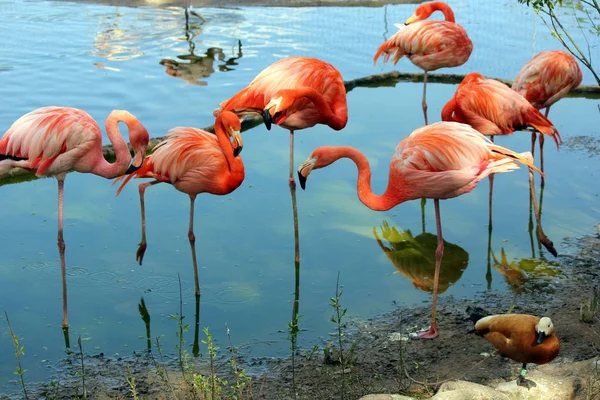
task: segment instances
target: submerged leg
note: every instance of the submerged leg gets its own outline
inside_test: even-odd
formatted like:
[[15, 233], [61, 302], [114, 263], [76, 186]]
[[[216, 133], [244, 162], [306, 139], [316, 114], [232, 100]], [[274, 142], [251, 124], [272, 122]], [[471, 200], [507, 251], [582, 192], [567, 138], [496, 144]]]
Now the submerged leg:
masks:
[[195, 295], [200, 296], [199, 276], [198, 275], [197, 262], [195, 244], [195, 235], [193, 231], [194, 213], [194, 206], [196, 195], [189, 195], [190, 199], [189, 227], [188, 234], [191, 249], [193, 265], [194, 273]]
[[424, 74], [424, 81], [423, 92], [422, 105], [425, 123], [425, 125], [428, 125], [427, 109], [426, 96], [427, 75], [427, 71], [425, 69]]
[[299, 239], [298, 214], [297, 210], [296, 189], [296, 184], [294, 178], [294, 132], [290, 129], [290, 143], [289, 166], [289, 184], [292, 202], [293, 220], [294, 225], [295, 255], [295, 262], [300, 262]]
[[529, 177], [530, 189], [533, 206], [537, 224], [537, 235], [539, 240], [550, 253], [556, 257], [558, 254], [554, 247], [553, 243], [545, 234], [542, 227], [541, 222], [540, 213], [538, 208], [534, 185], [533, 169], [529, 168]]
[[145, 189], [150, 186], [161, 182], [156, 180], [154, 181], [141, 183], [138, 187], [139, 194], [140, 198], [141, 218], [141, 226], [142, 236], [136, 254], [136, 262], [137, 260], [140, 266], [142, 263], [146, 248], [146, 234], [145, 211], [145, 206], [144, 197]]
[[434, 199], [435, 212], [436, 218], [437, 238], [436, 259], [436, 263], [434, 275], [433, 295], [432, 306], [432, 317], [431, 326], [429, 330], [419, 332], [417, 337], [431, 339], [438, 337], [436, 317], [437, 299], [437, 295], [441, 262], [443, 255], [444, 247], [440, 216], [439, 199]]
[[62, 328], [68, 328], [68, 318], [67, 295], [66, 265], [65, 256], [65, 252], [66, 246], [63, 235], [63, 217], [64, 195], [64, 177], [58, 177], [58, 228], [57, 243], [59, 252], [61, 268], [62, 288], [63, 311]]

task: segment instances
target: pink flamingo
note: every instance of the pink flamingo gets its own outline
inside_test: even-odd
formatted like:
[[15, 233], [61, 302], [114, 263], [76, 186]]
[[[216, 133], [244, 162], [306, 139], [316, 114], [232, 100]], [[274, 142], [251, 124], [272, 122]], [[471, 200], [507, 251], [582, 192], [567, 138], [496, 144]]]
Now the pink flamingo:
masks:
[[[129, 111], [115, 110], [108, 115], [105, 123], [107, 135], [115, 151], [116, 159], [114, 163], [109, 163], [103, 156], [101, 131], [96, 121], [86, 112], [75, 108], [50, 106], [39, 108], [20, 117], [8, 130], [0, 140], [0, 177], [7, 176], [12, 169], [19, 168], [31, 170], [38, 176], [54, 176], [58, 182], [58, 247], [60, 255], [63, 298], [63, 315], [62, 328], [68, 328], [67, 309], [67, 284], [66, 280], [65, 245], [63, 234], [63, 193], [66, 174], [71, 170], [86, 173], [91, 173], [109, 179], [136, 171], [143, 164], [149, 139], [149, 135], [145, 127]], [[129, 130], [129, 139], [135, 154], [133, 162], [129, 149], [118, 128], [118, 122], [124, 122]]]
[[292, 56], [277, 61], [260, 72], [249, 85], [227, 100], [221, 103], [221, 108], [214, 111], [216, 115], [223, 110], [232, 111], [239, 115], [256, 112], [262, 113], [265, 125], [270, 130], [272, 122], [289, 130], [289, 183], [292, 200], [295, 240], [295, 261], [300, 262], [299, 249], [297, 208], [295, 192], [296, 188], [294, 178], [294, 131], [309, 128], [317, 124], [324, 124], [335, 130], [341, 130], [346, 126], [348, 118], [346, 91], [341, 74], [334, 66], [319, 59], [304, 57]]
[[429, 330], [418, 332], [420, 338], [437, 338], [436, 307], [440, 267], [444, 249], [439, 204], [439, 200], [451, 198], [470, 192], [477, 183], [492, 173], [507, 172], [518, 168], [516, 161], [535, 169], [530, 153], [519, 154], [511, 150], [494, 144], [488, 139], [468, 125], [451, 122], [439, 122], [419, 128], [400, 142], [390, 164], [388, 187], [382, 195], [377, 195], [372, 192], [370, 180], [371, 172], [368, 160], [361, 152], [351, 147], [334, 147], [326, 146], [315, 149], [307, 160], [299, 167], [298, 172], [301, 187], [305, 189], [306, 179], [312, 170], [326, 167], [341, 158], [349, 158], [356, 164], [358, 171], [357, 192], [360, 201], [371, 209], [379, 211], [388, 210], [406, 201], [422, 198], [434, 198], [437, 232], [436, 262], [434, 276], [431, 326]]
[[[524, 65], [517, 75], [512, 88], [530, 102], [537, 109], [546, 108], [544, 117], [548, 117], [550, 106], [568, 94], [568, 92], [580, 85], [582, 81], [582, 73], [575, 58], [566, 51], [558, 50], [540, 52]], [[544, 137], [540, 134], [540, 156], [541, 170], [544, 171], [544, 162], [543, 151]], [[532, 153], [533, 155], [536, 136], [536, 132], [532, 131]]]
[[[426, 125], [428, 123], [427, 116], [426, 89], [428, 71], [433, 71], [440, 68], [460, 66], [466, 62], [472, 53], [473, 45], [464, 28], [456, 23], [453, 11], [446, 3], [439, 1], [420, 4], [417, 8], [414, 15], [409, 18], [397, 33], [384, 42], [378, 49], [373, 60], [375, 65], [379, 57], [383, 54], [385, 63], [390, 57], [395, 65], [403, 56], [407, 56], [412, 63], [424, 71], [424, 81], [422, 105]], [[425, 20], [436, 11], [441, 11], [446, 20]]]
[[189, 195], [190, 199], [189, 227], [188, 236], [191, 247], [195, 282], [195, 294], [199, 297], [200, 291], [195, 248], [195, 236], [193, 231], [194, 211], [194, 204], [197, 194], [208, 193], [216, 195], [226, 195], [238, 188], [244, 179], [244, 163], [238, 155], [242, 151], [243, 144], [240, 133], [241, 126], [239, 118], [231, 112], [222, 112], [217, 116], [214, 127], [216, 135], [200, 129], [188, 127], [177, 127], [170, 130], [164, 141], [159, 144], [141, 168], [131, 175], [119, 177], [115, 182], [125, 179], [118, 190], [117, 195], [132, 178], [153, 178], [153, 181], [141, 183], [138, 188], [140, 197], [142, 229], [142, 238], [136, 254], [136, 259], [141, 266], [146, 247], [146, 232], [144, 196], [145, 188], [163, 182], [171, 184], [178, 190]]

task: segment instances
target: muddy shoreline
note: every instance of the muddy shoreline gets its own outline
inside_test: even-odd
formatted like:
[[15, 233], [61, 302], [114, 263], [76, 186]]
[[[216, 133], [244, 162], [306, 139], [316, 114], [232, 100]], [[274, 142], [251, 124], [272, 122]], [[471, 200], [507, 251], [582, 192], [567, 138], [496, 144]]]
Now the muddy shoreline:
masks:
[[[344, 398], [355, 399], [371, 393], [399, 393], [421, 398], [431, 397], [443, 381], [458, 379], [484, 384], [515, 379], [520, 368], [517, 363], [493, 354], [491, 347], [486, 341], [471, 332], [473, 323], [468, 319], [468, 307], [481, 307], [489, 313], [504, 313], [513, 305], [513, 312], [552, 316], [561, 340], [561, 352], [552, 364], [566, 364], [596, 357], [600, 348], [600, 328], [597, 315], [594, 323], [581, 322], [579, 318], [581, 302], [589, 302], [600, 277], [600, 235], [593, 233], [587, 236], [563, 240], [569, 252], [557, 258], [560, 274], [549, 278], [544, 290], [526, 289], [517, 294], [481, 291], [476, 298], [459, 300], [441, 295], [438, 316], [440, 335], [436, 340], [403, 340], [407, 334], [427, 325], [430, 317], [429, 305], [399, 309], [364, 320], [347, 321], [344, 327], [344, 357], [351, 362], [342, 370], [336, 345], [326, 358], [323, 350], [332, 339], [323, 340], [312, 349], [299, 349], [294, 359], [245, 358], [242, 350], [236, 356], [236, 360], [252, 379], [250, 399], [338, 399], [344, 390]], [[176, 357], [167, 355], [161, 360], [158, 355], [140, 351], [130, 356], [116, 359], [99, 354], [84, 353], [88, 399], [115, 399], [134, 398], [127, 377], [134, 377], [138, 398], [149, 399], [187, 398]], [[29, 398], [52, 399], [71, 399], [82, 395], [80, 354], [75, 352], [57, 364], [53, 381], [27, 385]], [[234, 382], [229, 358], [215, 360], [219, 376]], [[209, 375], [209, 364], [194, 365], [194, 371]], [[157, 372], [157, 365], [167, 370], [169, 387]], [[1, 400], [24, 398], [21, 392], [0, 396]]]

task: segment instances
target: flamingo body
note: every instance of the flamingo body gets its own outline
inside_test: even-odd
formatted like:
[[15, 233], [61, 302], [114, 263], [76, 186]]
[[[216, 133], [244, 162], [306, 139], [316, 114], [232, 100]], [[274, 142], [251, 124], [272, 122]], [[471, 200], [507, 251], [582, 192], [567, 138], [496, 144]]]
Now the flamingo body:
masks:
[[126, 111], [113, 110], [106, 120], [107, 132], [114, 146], [118, 158], [111, 164], [104, 159], [102, 148], [102, 134], [97, 122], [85, 111], [75, 108], [50, 106], [39, 108], [26, 114], [15, 121], [0, 140], [0, 154], [27, 159], [23, 160], [6, 159], [0, 162], [0, 174], [5, 174], [13, 168], [23, 168], [32, 170], [38, 176], [52, 176], [64, 174], [71, 170], [86, 173], [93, 173], [109, 179], [125, 174], [131, 160], [127, 146], [117, 128], [117, 122], [122, 121], [128, 125], [130, 140], [138, 159], [143, 159], [149, 139], [148, 131], [135, 117]]
[[[473, 47], [472, 43], [463, 27], [455, 22], [453, 13], [450, 7], [441, 1], [421, 4], [416, 10], [415, 15], [408, 20], [405, 26], [382, 44], [378, 49], [374, 57], [375, 65], [379, 57], [383, 54], [386, 63], [390, 58], [395, 65], [403, 56], [407, 56], [413, 64], [425, 71], [432, 71], [445, 67], [455, 67], [464, 64], [471, 55]], [[446, 20], [424, 20], [437, 10], [444, 12]]]
[[562, 50], [554, 50], [539, 53], [524, 65], [517, 75], [513, 85], [513, 89], [527, 99], [532, 105], [538, 109], [549, 107], [568, 94], [568, 92], [580, 85], [582, 81], [582, 73], [575, 58], [567, 52]]
[[[274, 118], [273, 122], [291, 131], [308, 128], [320, 123], [325, 124], [336, 130], [344, 129], [348, 118], [347, 112], [346, 91], [342, 77], [338, 70], [330, 64], [315, 58], [292, 56], [277, 61], [266, 68], [258, 74], [248, 86], [227, 100], [221, 103], [221, 110], [240, 111], [247, 109], [258, 109], [263, 110], [272, 100], [276, 100], [280, 106], [274, 109]], [[296, 96], [297, 91], [303, 88], [308, 88], [314, 91], [314, 97], [320, 97], [318, 104], [314, 98]], [[281, 106], [281, 100], [277, 100], [281, 95], [281, 89], [285, 92], [287, 108]]]
[[474, 72], [467, 75], [458, 87], [453, 97], [444, 107], [442, 111], [442, 120], [459, 122], [468, 124], [483, 134], [489, 136], [510, 134], [517, 130], [532, 127], [544, 134], [552, 136], [558, 147], [561, 140], [559, 133], [551, 122], [526, 100], [523, 96], [512, 90], [506, 85], [493, 79], [484, 78], [481, 74]]
[[190, 197], [190, 207], [188, 236], [191, 248], [195, 282], [195, 292], [198, 297], [200, 292], [195, 246], [195, 236], [193, 231], [194, 211], [194, 204], [196, 196], [201, 193], [208, 193], [216, 195], [226, 195], [238, 188], [244, 179], [244, 165], [242, 159], [237, 156], [243, 147], [240, 133], [241, 125], [238, 116], [228, 111], [223, 111], [217, 117], [215, 123], [215, 135], [200, 129], [185, 127], [172, 128], [141, 169], [128, 176], [117, 178], [116, 182], [123, 180], [118, 190], [117, 195], [132, 178], [154, 178], [152, 182], [145, 182], [139, 185], [142, 228], [142, 238], [135, 257], [141, 266], [146, 247], [146, 233], [144, 193], [148, 186], [163, 182], [170, 184]]
[[[62, 324], [67, 338], [68, 319], [65, 244], [63, 236], [63, 216], [64, 182], [67, 173], [71, 170], [98, 175], [110, 179], [136, 170], [143, 164], [149, 139], [149, 135], [145, 127], [129, 111], [113, 110], [106, 119], [106, 131], [115, 151], [116, 159], [114, 163], [109, 163], [103, 156], [101, 131], [95, 120], [83, 110], [67, 107], [48, 106], [36, 109], [22, 116], [16, 120], [0, 140], [0, 178], [9, 175], [13, 169], [19, 168], [33, 171], [38, 176], [56, 176], [58, 183], [58, 244], [61, 267], [63, 299], [63, 319]], [[118, 126], [119, 121], [128, 125], [130, 142], [135, 154], [133, 161], [128, 147], [120, 133]]]
[[306, 179], [312, 170], [326, 167], [341, 158], [349, 158], [357, 165], [358, 171], [357, 191], [360, 201], [372, 210], [383, 211], [388, 210], [406, 201], [423, 198], [433, 198], [435, 206], [438, 244], [436, 250], [436, 265], [434, 275], [432, 315], [431, 329], [418, 334], [423, 338], [433, 338], [437, 337], [436, 308], [440, 267], [444, 248], [439, 207], [439, 200], [455, 197], [469, 192], [483, 179], [490, 174], [510, 171], [518, 168], [518, 162], [536, 170], [530, 153], [519, 154], [509, 149], [496, 145], [480, 133], [468, 125], [454, 122], [439, 122], [419, 128], [400, 142], [390, 164], [388, 185], [384, 193], [379, 196], [373, 193], [371, 187], [371, 170], [367, 159], [362, 153], [351, 147], [320, 147], [314, 150], [309, 157], [298, 169], [301, 186], [305, 187]]

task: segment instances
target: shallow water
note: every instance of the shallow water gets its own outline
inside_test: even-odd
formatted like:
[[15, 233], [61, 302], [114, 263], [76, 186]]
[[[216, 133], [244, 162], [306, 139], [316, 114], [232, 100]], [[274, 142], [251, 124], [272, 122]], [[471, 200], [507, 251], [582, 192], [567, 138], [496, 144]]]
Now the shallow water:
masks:
[[[317, 56], [337, 66], [346, 80], [395, 69], [412, 72], [419, 70], [404, 59], [396, 67], [371, 63], [375, 49], [414, 9], [414, 4], [376, 8], [224, 8], [198, 9], [206, 20], [203, 24], [193, 18], [187, 41], [182, 8], [123, 7], [63, 2], [1, 1], [0, 8], [0, 93], [3, 99], [0, 126], [4, 132], [20, 115], [43, 105], [62, 105], [82, 108], [102, 122], [111, 109], [124, 108], [136, 115], [154, 136], [163, 136], [171, 126], [207, 126], [213, 123], [212, 110], [274, 61], [288, 55]], [[167, 352], [175, 351], [177, 325], [168, 315], [179, 312], [178, 274], [182, 281], [185, 323], [194, 322], [193, 278], [187, 233], [189, 197], [164, 184], [147, 189], [148, 245], [143, 267], [134, 262], [139, 236], [139, 203], [136, 185], [130, 184], [118, 198], [109, 181], [91, 175], [69, 174], [65, 186], [65, 231], [69, 292], [69, 318], [72, 344], [80, 334], [86, 351], [126, 355], [146, 347], [145, 328], [137, 307], [142, 296], [151, 316], [151, 337], [159, 336]], [[226, 347], [225, 324], [229, 326], [234, 344], [249, 345], [242, 351], [253, 356], [280, 356], [289, 353], [288, 328], [294, 295], [293, 231], [287, 177], [288, 134], [278, 126], [269, 132], [261, 126], [244, 134], [245, 183], [227, 197], [199, 196], [196, 202], [196, 233], [201, 285], [200, 326], [209, 326], [222, 348]], [[392, 248], [391, 229], [410, 230], [414, 239], [422, 234], [420, 203], [414, 200], [385, 213], [368, 210], [356, 199], [356, 168], [347, 160], [312, 174], [306, 191], [298, 191], [301, 249], [300, 346], [307, 347], [331, 331], [329, 299], [334, 295], [337, 272], [344, 290], [342, 301], [351, 316], [369, 317], [396, 307], [430, 300], [429, 292], [417, 289], [405, 274], [399, 273], [374, 236], [375, 227], [384, 247]], [[2, 186], [0, 274], [0, 309], [5, 310], [27, 353], [22, 359], [28, 381], [46, 380], [65, 351], [62, 332], [60, 274], [56, 241], [56, 180], [44, 179]], [[398, 141], [423, 124], [420, 102], [422, 83], [399, 83], [395, 87], [357, 88], [348, 93], [350, 123], [339, 133], [321, 125], [296, 135], [296, 166], [318, 145], [351, 145], [363, 151], [372, 163], [374, 192], [385, 190], [389, 160]], [[472, 0], [449, 2], [474, 42], [475, 50], [465, 66], [441, 72], [466, 73], [475, 70], [489, 76], [512, 79], [533, 53], [560, 47], [533, 13], [514, 1], [491, 3]], [[562, 253], [561, 238], [589, 233], [599, 218], [598, 162], [586, 153], [545, 146], [547, 182], [543, 199], [544, 228]], [[499, 270], [487, 267], [487, 184], [485, 180], [470, 194], [440, 203], [445, 240], [456, 246], [459, 266], [446, 278], [450, 282], [442, 296], [470, 297], [483, 290], [513, 290]], [[498, 260], [503, 248], [509, 262], [527, 258], [553, 259], [546, 251], [530, 246], [527, 171], [519, 170], [495, 179], [492, 249]], [[550, 116], [563, 137], [599, 134], [597, 101], [568, 97], [553, 107]], [[12, 380], [15, 367], [12, 343], [4, 320], [0, 321], [0, 393], [19, 390]], [[437, 121], [442, 107], [455, 90], [455, 85], [429, 84], [428, 95], [430, 121]], [[530, 134], [520, 133], [497, 141], [520, 152], [530, 149]], [[425, 232], [436, 234], [432, 201], [427, 202]], [[180, 66], [178, 78], [168, 74], [163, 58], [190, 65]], [[417, 251], [425, 258], [434, 250], [418, 241]], [[584, 69], [584, 84], [594, 84], [591, 74]], [[551, 277], [552, 264], [538, 274]], [[407, 265], [396, 251], [396, 265]], [[190, 57], [190, 42], [197, 57]]]

